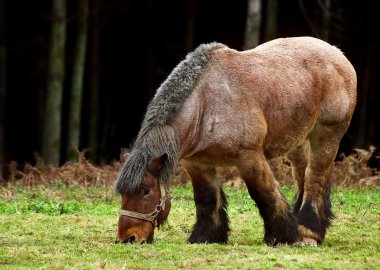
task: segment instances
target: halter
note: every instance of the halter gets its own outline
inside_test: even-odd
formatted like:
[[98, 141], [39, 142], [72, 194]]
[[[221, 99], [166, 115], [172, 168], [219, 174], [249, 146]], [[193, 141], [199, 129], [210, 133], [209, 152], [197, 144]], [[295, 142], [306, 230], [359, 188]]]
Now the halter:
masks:
[[147, 214], [121, 209], [121, 215], [135, 218], [151, 222], [154, 226], [154, 227], [158, 227], [157, 218], [158, 214], [163, 210], [165, 210], [165, 204], [166, 200], [171, 198], [170, 194], [163, 185], [159, 179], [160, 189], [160, 195], [161, 195], [159, 204], [155, 206], [155, 210], [152, 212]]

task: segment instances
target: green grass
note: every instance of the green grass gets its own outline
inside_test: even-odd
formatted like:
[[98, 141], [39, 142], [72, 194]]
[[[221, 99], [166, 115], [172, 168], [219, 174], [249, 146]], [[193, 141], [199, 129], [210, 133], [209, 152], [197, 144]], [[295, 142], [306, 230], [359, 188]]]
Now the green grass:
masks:
[[[380, 189], [334, 189], [332, 195], [335, 216], [334, 225], [329, 231], [324, 244], [315, 248], [311, 247], [289, 246], [274, 248], [266, 246], [263, 242], [263, 225], [256, 209], [246, 190], [226, 189], [229, 205], [228, 211], [231, 221], [231, 233], [228, 244], [200, 244], [192, 245], [187, 243], [187, 238], [195, 221], [195, 212], [191, 186], [180, 188], [172, 188], [173, 204], [168, 223], [156, 232], [154, 245], [114, 244], [120, 199], [111, 189], [74, 187], [66, 187], [58, 182], [49, 186], [40, 186], [28, 189], [17, 186], [2, 189], [0, 196], [0, 269], [179, 269], [183, 268], [200, 269], [380, 269]], [[282, 188], [288, 198], [292, 198], [293, 188]]]

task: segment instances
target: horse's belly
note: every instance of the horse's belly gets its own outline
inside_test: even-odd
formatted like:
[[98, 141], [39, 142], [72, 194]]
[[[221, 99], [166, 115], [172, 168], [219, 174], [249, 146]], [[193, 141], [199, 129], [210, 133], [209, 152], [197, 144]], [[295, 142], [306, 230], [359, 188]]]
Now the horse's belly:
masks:
[[264, 145], [263, 150], [265, 155], [267, 159], [270, 159], [278, 157], [284, 155], [291, 150], [300, 145], [303, 144], [306, 138], [306, 134], [300, 134], [299, 136], [295, 137], [294, 137], [290, 135], [285, 135], [285, 137]]

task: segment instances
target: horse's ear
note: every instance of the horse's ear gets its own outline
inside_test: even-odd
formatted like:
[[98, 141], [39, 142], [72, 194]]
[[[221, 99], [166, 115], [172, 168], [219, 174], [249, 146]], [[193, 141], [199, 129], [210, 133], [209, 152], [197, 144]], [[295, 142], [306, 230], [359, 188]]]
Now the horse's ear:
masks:
[[154, 158], [150, 161], [148, 165], [147, 170], [150, 174], [157, 178], [159, 177], [159, 173], [163, 167], [167, 159], [167, 155], [166, 153], [161, 156]]
[[119, 157], [121, 162], [123, 162], [127, 159], [130, 152], [129, 148], [120, 148], [120, 157]]

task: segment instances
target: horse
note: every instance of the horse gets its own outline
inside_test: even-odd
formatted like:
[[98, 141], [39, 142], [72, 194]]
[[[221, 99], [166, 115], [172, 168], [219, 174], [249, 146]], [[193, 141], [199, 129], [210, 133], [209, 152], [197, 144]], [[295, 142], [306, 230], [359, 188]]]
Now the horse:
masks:
[[[340, 143], [349, 126], [356, 103], [356, 89], [357, 81], [355, 69], [339, 48], [317, 38], [302, 36], [276, 39], [262, 44], [251, 50], [239, 51], [217, 42], [202, 44], [186, 56], [159, 87], [149, 105], [131, 151], [122, 165], [115, 183], [115, 189], [121, 196], [121, 212], [115, 243], [152, 243], [155, 229], [167, 220], [172, 205], [168, 188], [179, 162], [183, 163], [191, 178], [196, 209], [196, 222], [188, 239], [188, 243], [227, 243], [230, 230], [226, 196], [221, 182], [216, 177], [216, 166], [236, 166], [251, 196], [257, 207], [264, 223], [264, 242], [271, 246], [286, 244], [298, 244], [315, 246], [323, 242], [333, 217], [330, 195], [331, 185], [329, 178]], [[297, 186], [292, 207], [281, 192], [268, 164], [269, 159], [285, 155], [291, 163]]]

